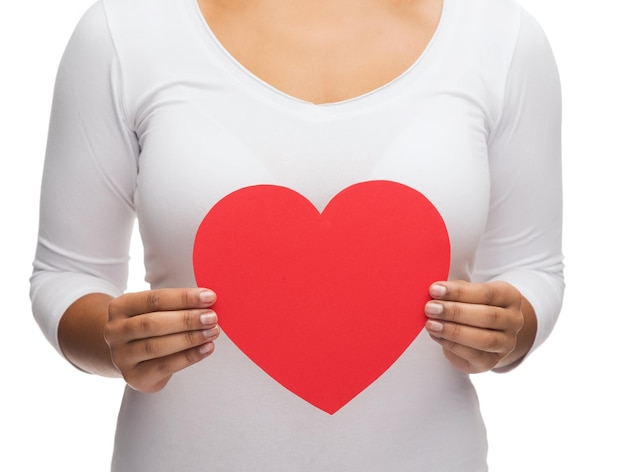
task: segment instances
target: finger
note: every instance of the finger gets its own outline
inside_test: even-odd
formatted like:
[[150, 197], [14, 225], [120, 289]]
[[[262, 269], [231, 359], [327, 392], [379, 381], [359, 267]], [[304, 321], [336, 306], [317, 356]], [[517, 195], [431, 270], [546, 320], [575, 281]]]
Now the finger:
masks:
[[443, 347], [445, 355], [452, 364], [458, 369], [466, 373], [477, 373], [490, 370], [497, 365], [502, 356], [499, 354], [477, 350], [445, 340], [438, 339], [433, 337], [433, 339]]
[[199, 346], [164, 357], [154, 359], [143, 362], [124, 377], [126, 382], [133, 388], [146, 393], [150, 393], [158, 391], [162, 389], [173, 374], [182, 370], [204, 359], [213, 353], [214, 349], [214, 343], [210, 341]]
[[189, 331], [209, 329], [217, 325], [218, 319], [216, 313], [212, 310], [193, 309], [173, 312], [161, 312], [138, 315], [129, 319], [124, 319], [123, 331], [124, 337], [128, 340], [136, 340], [161, 336]]
[[437, 282], [430, 287], [429, 294], [433, 299], [454, 301], [472, 304], [479, 304], [492, 306], [507, 307], [517, 303], [521, 303], [521, 296], [517, 290], [509, 284], [505, 282], [498, 281], [486, 283], [472, 283], [460, 280], [452, 281]]
[[126, 346], [124, 349], [116, 353], [117, 356], [123, 358], [118, 360], [129, 366], [155, 359], [167, 357], [213, 341], [219, 336], [219, 328], [216, 326], [211, 329], [190, 331], [163, 336], [150, 338], [134, 341]]
[[429, 301], [425, 307], [425, 314], [431, 319], [446, 321], [487, 329], [506, 330], [516, 328], [518, 320], [510, 315], [510, 310], [498, 306], [480, 305], [464, 303], [435, 301]]
[[104, 336], [107, 343], [112, 347], [121, 347], [135, 341], [178, 333], [211, 329], [217, 325], [217, 316], [213, 310], [205, 309], [206, 310], [197, 309], [174, 312], [161, 312], [138, 315], [130, 318], [124, 317], [112, 320], [104, 326]]
[[508, 354], [515, 346], [515, 337], [508, 332], [497, 330], [492, 330], [479, 328], [453, 323], [428, 320], [425, 325], [426, 329], [432, 337], [442, 341], [460, 345], [476, 350], [493, 353]]
[[206, 308], [212, 305], [216, 301], [216, 296], [214, 292], [210, 290], [201, 288], [187, 288], [183, 289], [161, 289], [125, 294], [113, 301], [109, 307], [109, 314], [111, 318], [128, 317], [152, 312], [182, 310], [196, 308]]

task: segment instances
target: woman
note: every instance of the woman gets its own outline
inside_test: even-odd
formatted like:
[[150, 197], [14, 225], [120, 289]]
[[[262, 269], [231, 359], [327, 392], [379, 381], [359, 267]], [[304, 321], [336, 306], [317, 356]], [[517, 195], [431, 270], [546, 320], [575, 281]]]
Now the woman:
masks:
[[[393, 470], [486, 471], [487, 440], [469, 373], [512, 370], [547, 338], [559, 313], [563, 292], [561, 241], [560, 114], [559, 79], [550, 48], [538, 24], [510, 0], [314, 1], [100, 0], [82, 17], [62, 60], [57, 78], [42, 189], [40, 231], [31, 289], [34, 314], [50, 342], [78, 369], [105, 376], [123, 377], [128, 384], [119, 415], [112, 467], [113, 471], [162, 470]], [[429, 300], [415, 310], [426, 313], [425, 327], [379, 376], [332, 411], [326, 411], [277, 381], [225, 332], [219, 338], [215, 287], [196, 286], [193, 241], [204, 216], [226, 196], [245, 188], [269, 184], [296, 191], [322, 211], [333, 197], [356, 183], [389, 181], [416, 190], [430, 201], [445, 224], [450, 250], [449, 276], [429, 281]], [[135, 216], [139, 220], [150, 292], [125, 294], [129, 240]], [[382, 311], [361, 321], [377, 336], [394, 317]], [[263, 346], [279, 328], [269, 320], [254, 340]], [[276, 301], [261, 293], [248, 302], [262, 310]], [[315, 332], [323, 350], [333, 333]], [[328, 295], [319, 293], [320, 307]]]

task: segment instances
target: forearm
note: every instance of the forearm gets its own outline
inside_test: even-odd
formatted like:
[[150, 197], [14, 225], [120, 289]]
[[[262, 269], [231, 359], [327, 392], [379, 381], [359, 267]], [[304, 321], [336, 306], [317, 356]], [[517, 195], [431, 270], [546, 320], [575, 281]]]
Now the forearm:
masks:
[[537, 321], [535, 312], [532, 306], [525, 297], [522, 296], [521, 306], [521, 310], [524, 318], [524, 322], [523, 326], [517, 335], [515, 348], [510, 354], [505, 357], [496, 365], [495, 369], [505, 369], [518, 361], [527, 355], [533, 345], [537, 331]]
[[113, 297], [104, 294], [94, 293], [82, 297], [73, 303], [66, 311], [61, 319], [58, 329], [58, 337], [60, 346], [67, 359], [78, 368], [90, 373], [108, 377], [121, 377], [120, 373], [112, 362], [109, 348], [104, 337], [104, 327], [108, 320], [108, 306]]

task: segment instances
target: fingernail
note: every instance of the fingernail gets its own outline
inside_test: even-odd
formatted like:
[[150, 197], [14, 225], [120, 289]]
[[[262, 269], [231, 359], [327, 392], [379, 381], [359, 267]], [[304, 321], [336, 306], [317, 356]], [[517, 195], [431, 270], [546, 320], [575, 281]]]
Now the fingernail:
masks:
[[430, 287], [430, 294], [432, 297], [436, 297], [436, 298], [445, 296], [447, 292], [447, 288], [444, 286], [439, 284], [435, 284]]
[[219, 330], [216, 328], [211, 328], [213, 329], [203, 330], [202, 332], [203, 336], [208, 339], [216, 337], [219, 333]]
[[209, 290], [202, 290], [204, 291], [200, 292], [199, 297], [200, 301], [204, 303], [207, 303], [215, 301], [216, 297], [216, 295], [213, 291]]
[[440, 332], [443, 331], [443, 324], [439, 322], [430, 320], [428, 320], [426, 324], [426, 328], [430, 331], [436, 332]]
[[200, 346], [198, 349], [201, 354], [207, 354], [214, 350], [214, 345], [212, 341], [210, 342], [208, 342]]
[[430, 315], [435, 316], [441, 315], [443, 312], [443, 305], [440, 303], [430, 302], [426, 304], [425, 309], [426, 314]]
[[217, 321], [217, 317], [216, 313], [211, 311], [200, 315], [200, 319], [201, 323], [207, 325], [211, 324], [215, 324]]

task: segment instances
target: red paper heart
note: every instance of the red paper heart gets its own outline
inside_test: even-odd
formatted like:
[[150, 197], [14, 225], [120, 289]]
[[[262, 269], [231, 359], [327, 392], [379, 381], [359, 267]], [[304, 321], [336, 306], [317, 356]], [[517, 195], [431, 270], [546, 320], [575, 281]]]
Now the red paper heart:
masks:
[[428, 288], [432, 282], [448, 278], [450, 247], [445, 224], [435, 208], [422, 194], [407, 186], [389, 181], [369, 181], [350, 186], [335, 196], [321, 214], [306, 198], [287, 188], [269, 185], [247, 187], [227, 195], [210, 210], [199, 227], [194, 244], [193, 261], [197, 286], [212, 288], [219, 296], [215, 306], [222, 331], [255, 363], [269, 375], [293, 393], [329, 414], [336, 412], [386, 371], [416, 338], [425, 324], [424, 305], [429, 299]]

